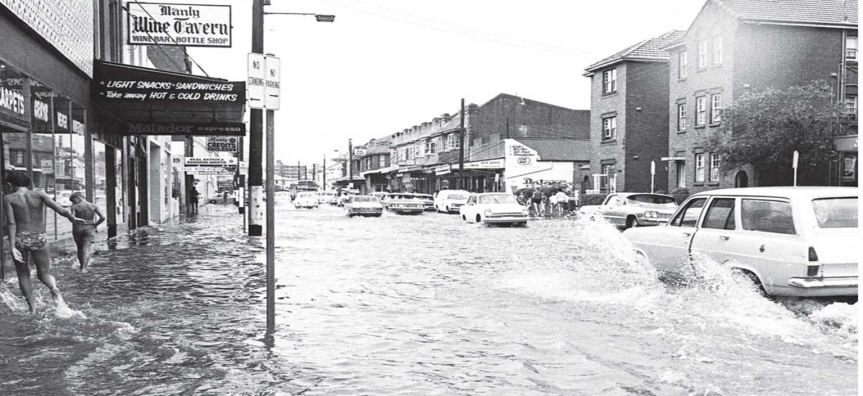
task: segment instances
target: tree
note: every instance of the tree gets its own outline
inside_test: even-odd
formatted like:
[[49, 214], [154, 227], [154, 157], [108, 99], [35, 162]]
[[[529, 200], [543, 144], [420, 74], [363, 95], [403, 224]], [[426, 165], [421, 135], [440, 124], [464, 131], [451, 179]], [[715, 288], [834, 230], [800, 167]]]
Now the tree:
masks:
[[852, 126], [853, 118], [845, 112], [844, 104], [836, 102], [831, 86], [823, 82], [815, 82], [804, 86], [794, 86], [783, 89], [768, 88], [744, 93], [728, 108], [722, 110], [722, 125], [708, 137], [705, 146], [706, 151], [719, 155], [722, 160], [720, 171], [724, 173], [748, 164], [753, 166], [761, 185], [792, 185], [793, 179], [792, 159], [794, 150], [799, 152], [798, 185], [825, 185], [829, 180], [829, 169], [831, 162], [837, 158], [833, 140], [834, 136], [843, 134]]

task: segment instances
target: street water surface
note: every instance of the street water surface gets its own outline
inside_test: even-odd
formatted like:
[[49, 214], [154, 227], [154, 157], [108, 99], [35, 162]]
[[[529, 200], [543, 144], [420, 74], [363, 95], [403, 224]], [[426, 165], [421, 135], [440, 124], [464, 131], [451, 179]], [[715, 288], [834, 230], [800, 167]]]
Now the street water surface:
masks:
[[750, 285], [713, 262], [697, 262], [702, 277], [686, 288], [660, 282], [652, 268], [634, 259], [620, 232], [606, 224], [586, 221], [534, 221], [522, 229], [465, 224], [456, 216], [428, 212], [414, 217], [386, 213], [382, 218], [347, 218], [338, 207], [297, 210], [281, 195], [277, 203], [277, 332], [265, 338], [265, 276], [263, 239], [244, 236], [241, 219], [233, 205], [206, 205], [195, 219], [146, 229], [94, 257], [89, 274], [79, 274], [70, 258], [54, 261], [59, 285], [72, 312], [56, 312], [47, 289], [40, 283], [40, 313], [29, 317], [12, 270], [0, 292], [0, 395], [164, 395], [169, 394], [308, 395], [856, 395], [858, 382], [858, 306], [805, 300], [771, 300], [760, 297]]

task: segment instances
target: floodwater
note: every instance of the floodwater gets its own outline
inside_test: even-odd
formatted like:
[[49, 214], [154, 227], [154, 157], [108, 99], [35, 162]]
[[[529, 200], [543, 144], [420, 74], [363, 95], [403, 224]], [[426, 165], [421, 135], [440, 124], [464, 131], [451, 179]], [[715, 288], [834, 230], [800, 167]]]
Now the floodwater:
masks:
[[713, 262], [699, 261], [701, 277], [686, 288], [660, 282], [652, 268], [634, 259], [620, 233], [605, 223], [542, 219], [522, 228], [491, 227], [464, 223], [456, 216], [428, 212], [417, 216], [384, 215], [380, 218], [348, 218], [335, 206], [297, 211], [281, 197], [277, 206], [277, 331], [265, 338], [265, 280], [263, 239], [243, 236], [241, 219], [233, 206], [207, 205], [195, 220], [150, 228], [95, 256], [90, 274], [79, 274], [70, 258], [54, 261], [59, 283], [72, 312], [56, 312], [47, 289], [40, 284], [40, 313], [29, 317], [13, 274], [0, 289], [0, 395], [140, 395], [191, 394], [286, 395], [848, 395], [858, 393], [858, 306], [840, 302], [762, 299], [750, 285]]

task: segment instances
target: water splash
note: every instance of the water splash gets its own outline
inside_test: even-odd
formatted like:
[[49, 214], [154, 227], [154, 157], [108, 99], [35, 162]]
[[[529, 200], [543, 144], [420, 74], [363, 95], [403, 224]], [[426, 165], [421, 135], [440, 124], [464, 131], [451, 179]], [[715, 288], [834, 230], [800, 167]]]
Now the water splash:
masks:
[[17, 297], [4, 285], [0, 285], [0, 300], [8, 307], [13, 311], [23, 312], [28, 310], [25, 302]]
[[60, 297], [56, 300], [55, 317], [63, 319], [71, 319], [77, 317], [83, 319], [87, 319], [83, 312], [70, 308], [66, 302]]

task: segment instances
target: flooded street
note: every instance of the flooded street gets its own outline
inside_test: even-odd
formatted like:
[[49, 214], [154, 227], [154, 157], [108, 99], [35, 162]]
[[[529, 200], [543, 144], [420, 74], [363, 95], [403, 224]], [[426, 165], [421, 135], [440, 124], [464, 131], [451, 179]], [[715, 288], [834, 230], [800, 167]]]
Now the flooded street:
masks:
[[314, 395], [850, 395], [858, 388], [858, 306], [807, 300], [771, 300], [760, 297], [752, 286], [713, 262], [697, 262], [701, 277], [685, 288], [660, 282], [652, 268], [634, 259], [619, 231], [605, 224], [586, 221], [532, 221], [525, 229], [464, 224], [457, 216], [429, 212], [413, 217], [386, 213], [380, 218], [348, 218], [336, 207], [296, 210], [282, 196], [277, 203], [277, 331], [273, 338], [265, 338], [264, 240], [245, 236], [234, 206], [207, 205], [197, 219], [148, 229], [95, 256], [89, 274], [79, 274], [70, 258], [54, 261], [59, 285], [75, 316], [58, 319], [46, 288], [40, 284], [41, 304], [37, 318], [29, 317], [13, 274], [0, 289], [0, 395], [310, 394]]

